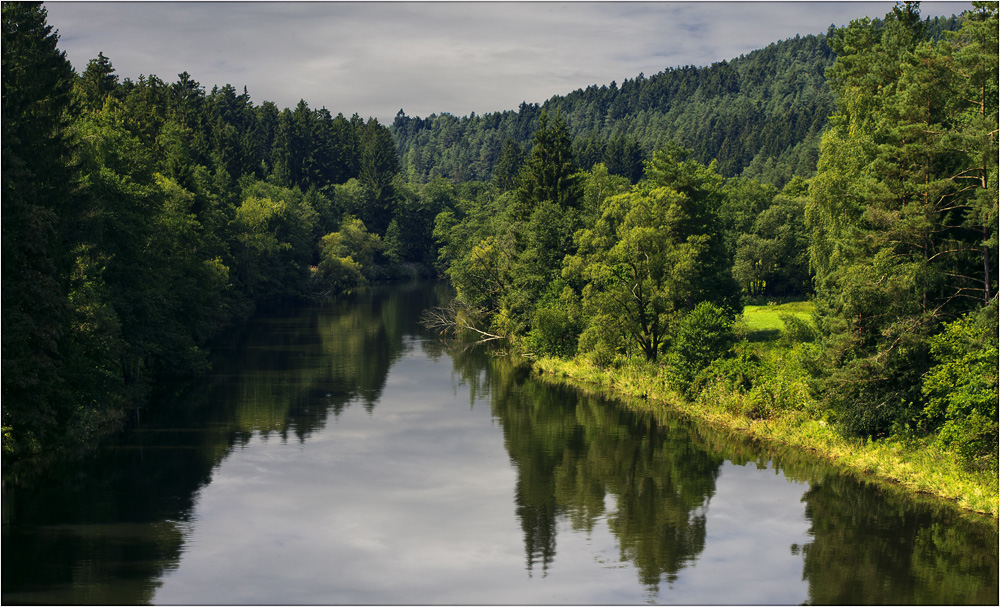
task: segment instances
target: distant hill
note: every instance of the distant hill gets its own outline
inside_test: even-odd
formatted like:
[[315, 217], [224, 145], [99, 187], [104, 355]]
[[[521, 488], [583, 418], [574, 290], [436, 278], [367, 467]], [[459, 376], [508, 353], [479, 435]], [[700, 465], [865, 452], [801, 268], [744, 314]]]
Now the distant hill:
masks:
[[[729, 61], [721, 61], [706, 67], [687, 66], [667, 69], [649, 78], [641, 74], [618, 85], [592, 86], [548, 99], [543, 105], [522, 103], [518, 110], [459, 117], [449, 114], [410, 118], [401, 109], [391, 127], [399, 149], [402, 168], [409, 178], [421, 182], [437, 174], [456, 181], [489, 180], [506, 140], [511, 139], [528, 152], [541, 110], [562, 114], [572, 135], [577, 162], [583, 169], [604, 161], [612, 172], [636, 179], [641, 175], [643, 158], [673, 139], [692, 151], [692, 159], [707, 163], [715, 158], [720, 173], [728, 177], [742, 175], [781, 186], [795, 175], [808, 177], [815, 171], [819, 140], [835, 101], [823, 75], [835, 58], [823, 34], [782, 40]], [[958, 17], [929, 19], [928, 28], [934, 38], [959, 27]]]

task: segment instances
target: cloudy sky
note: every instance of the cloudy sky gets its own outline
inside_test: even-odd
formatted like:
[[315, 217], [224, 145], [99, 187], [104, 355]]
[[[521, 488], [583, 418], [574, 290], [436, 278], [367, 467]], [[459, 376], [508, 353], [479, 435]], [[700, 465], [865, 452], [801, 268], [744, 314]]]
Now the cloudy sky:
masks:
[[[390, 121], [400, 108], [412, 117], [447, 112], [458, 115], [515, 109], [523, 100], [533, 104], [593, 84], [604, 84], [683, 65], [701, 66], [740, 55], [787, 37], [825, 32], [830, 24], [843, 25], [861, 16], [883, 17], [895, 2], [179, 2], [61, 2], [48, 2], [49, 23], [59, 30], [61, 47], [79, 72], [101, 51], [111, 60], [121, 78], [153, 74], [171, 83], [184, 70], [209, 90], [214, 85], [246, 86], [255, 104], [267, 100], [289, 108], [303, 98], [313, 107]], [[969, 2], [924, 2], [922, 16], [959, 14], [972, 6]]]

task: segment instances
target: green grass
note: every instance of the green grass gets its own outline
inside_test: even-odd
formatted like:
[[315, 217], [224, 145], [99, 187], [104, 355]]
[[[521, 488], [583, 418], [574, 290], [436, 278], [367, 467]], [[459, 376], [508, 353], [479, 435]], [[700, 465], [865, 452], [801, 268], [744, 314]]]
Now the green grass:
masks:
[[780, 316], [789, 314], [811, 324], [815, 305], [808, 301], [798, 301], [771, 305], [748, 305], [744, 307], [742, 316], [738, 323], [738, 329], [746, 340], [753, 343], [777, 341], [786, 327]]
[[811, 321], [815, 306], [811, 301], [799, 301], [773, 305], [749, 305], [744, 307], [743, 318], [748, 329], [753, 331], [768, 330], [776, 330], [780, 331], [784, 328], [784, 324], [779, 317], [783, 314], [790, 314], [808, 322]]

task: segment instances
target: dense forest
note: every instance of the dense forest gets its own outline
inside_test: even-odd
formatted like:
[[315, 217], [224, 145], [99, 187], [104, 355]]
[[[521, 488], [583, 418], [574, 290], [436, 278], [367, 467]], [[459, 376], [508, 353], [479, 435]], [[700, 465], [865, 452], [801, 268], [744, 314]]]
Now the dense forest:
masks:
[[689, 66], [668, 69], [647, 79], [643, 74], [618, 84], [590, 87], [552, 98], [540, 105], [524, 103], [516, 110], [460, 118], [447, 114], [410, 119], [401, 110], [391, 127], [399, 145], [404, 170], [415, 180], [437, 175], [460, 180], [488, 180], [502, 160], [507, 141], [530, 150], [540, 113], [561, 114], [567, 123], [578, 165], [586, 170], [601, 162], [613, 173], [638, 181], [650, 153], [673, 141], [681, 142], [701, 162], [718, 161], [720, 174], [730, 177], [746, 172], [780, 184], [797, 174], [806, 176], [815, 168], [819, 137], [833, 107], [833, 97], [822, 76], [834, 57], [823, 36], [809, 36], [776, 43], [731, 61], [723, 61], [704, 68]]
[[[691, 159], [707, 164], [716, 159], [718, 172], [725, 177], [741, 176], [781, 187], [794, 176], [809, 177], [815, 172], [820, 138], [836, 102], [824, 75], [836, 56], [827, 41], [829, 35], [811, 35], [780, 41], [737, 58], [703, 67], [688, 66], [669, 68], [648, 78], [643, 74], [618, 84], [587, 87], [539, 104], [522, 103], [519, 109], [461, 117], [446, 114], [410, 118], [401, 109], [391, 127], [399, 147], [403, 170], [409, 179], [422, 181], [437, 175], [461, 181], [491, 179], [499, 168], [504, 172], [511, 143], [529, 153], [540, 113], [561, 114], [566, 121], [577, 165], [585, 171], [602, 162], [612, 174], [628, 177], [634, 184], [643, 176], [643, 162], [670, 142], [678, 142], [691, 152]], [[927, 35], [935, 40], [958, 28], [957, 17], [927, 19]]]
[[459, 296], [428, 321], [444, 329], [504, 342], [525, 355], [582, 356], [607, 366], [634, 359], [669, 368], [674, 386], [691, 394], [715, 375], [739, 385], [767, 380], [758, 361], [739, 347], [733, 327], [745, 301], [813, 297], [818, 316], [801, 364], [826, 418], [848, 435], [873, 438], [904, 433], [936, 437], [972, 462], [997, 461], [997, 4], [981, 3], [960, 18], [921, 20], [917, 4], [900, 4], [881, 20], [860, 19], [821, 36], [797, 37], [707, 68], [682, 67], [483, 116], [410, 118], [401, 111], [391, 126], [299, 103], [294, 109], [253, 103], [248, 92], [229, 85], [207, 89], [184, 72], [171, 84], [151, 75], [119, 80], [110, 59], [100, 54], [79, 74], [69, 64], [41, 3], [3, 3], [2, 143], [3, 281], [3, 440], [5, 461], [88, 440], [125, 419], [158, 378], [196, 373], [206, 367], [205, 345], [224, 328], [287, 298], [321, 297], [379, 280], [442, 274], [451, 281]]
[[139, 405], [156, 377], [191, 374], [206, 367], [205, 343], [221, 329], [283, 299], [321, 295], [400, 275], [428, 275], [437, 255], [430, 237], [434, 218], [451, 194], [452, 186], [434, 181], [415, 190], [400, 181], [397, 149], [389, 130], [377, 122], [312, 108], [304, 101], [283, 110], [268, 101], [254, 106], [247, 92], [228, 85], [207, 90], [184, 72], [171, 84], [153, 75], [120, 81], [109, 58], [99, 54], [78, 75], [57, 46], [58, 38], [41, 3], [3, 3], [2, 123], [3, 452], [17, 456], [83, 441], [120, 421], [130, 408]]

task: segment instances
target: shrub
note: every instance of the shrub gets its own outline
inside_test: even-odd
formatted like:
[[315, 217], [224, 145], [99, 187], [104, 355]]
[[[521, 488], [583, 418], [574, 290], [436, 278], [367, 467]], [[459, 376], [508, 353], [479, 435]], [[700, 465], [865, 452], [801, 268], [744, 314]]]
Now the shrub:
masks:
[[318, 267], [317, 277], [321, 282], [322, 286], [334, 292], [345, 291], [366, 284], [367, 281], [362, 272], [361, 266], [353, 260], [351, 256], [342, 257], [327, 254], [323, 256]]
[[532, 317], [532, 328], [526, 336], [525, 343], [528, 349], [539, 354], [549, 354], [561, 356], [573, 356], [576, 352], [579, 338], [582, 328], [579, 303], [572, 289], [566, 285], [557, 298], [549, 292], [538, 305]]
[[784, 330], [782, 333], [782, 341], [787, 345], [810, 342], [814, 341], [817, 336], [817, 332], [809, 322], [789, 313], [782, 313], [778, 316], [784, 325]]
[[681, 319], [669, 353], [669, 362], [673, 379], [678, 386], [685, 391], [689, 391], [697, 375], [716, 359], [727, 354], [736, 342], [733, 315], [713, 303], [705, 301], [700, 303]]
[[592, 363], [599, 367], [604, 368], [611, 364], [615, 357], [624, 350], [625, 342], [617, 328], [615, 321], [609, 315], [597, 314], [591, 318], [588, 324], [581, 334], [578, 340], [578, 347]]
[[760, 355], [745, 342], [744, 342], [734, 349], [734, 356], [718, 358], [698, 373], [690, 387], [691, 392], [698, 392], [710, 383], [717, 381], [723, 382], [728, 389], [744, 393], [748, 392], [757, 381], [762, 372]]
[[936, 364], [924, 376], [922, 391], [927, 401], [924, 414], [931, 428], [939, 428], [938, 440], [945, 446], [952, 449], [969, 462], [985, 457], [996, 460], [998, 447], [998, 348], [995, 310], [986, 309], [983, 313], [968, 315], [945, 325], [943, 331], [930, 339], [931, 354]]

